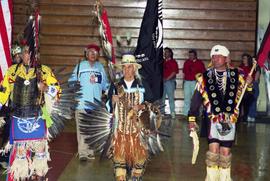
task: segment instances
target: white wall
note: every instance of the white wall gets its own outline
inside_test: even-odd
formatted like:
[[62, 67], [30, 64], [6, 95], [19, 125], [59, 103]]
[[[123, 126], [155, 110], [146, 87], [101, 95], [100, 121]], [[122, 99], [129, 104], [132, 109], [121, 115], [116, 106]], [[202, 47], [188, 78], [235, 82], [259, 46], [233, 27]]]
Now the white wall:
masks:
[[[268, 24], [270, 20], [270, 0], [259, 0], [258, 19], [258, 27], [257, 48], [259, 49], [260, 44], [263, 38], [265, 32], [267, 28]], [[265, 86], [266, 84], [265, 80], [264, 75], [261, 76], [260, 87], [260, 94], [258, 100], [258, 106], [257, 110], [261, 112], [266, 112], [267, 110], [267, 106], [269, 103], [269, 101], [266, 95], [266, 90]]]
[[259, 43], [260, 45], [260, 41], [261, 41], [266, 30], [270, 19], [270, 0], [259, 0], [258, 18], [258, 40], [260, 40]]

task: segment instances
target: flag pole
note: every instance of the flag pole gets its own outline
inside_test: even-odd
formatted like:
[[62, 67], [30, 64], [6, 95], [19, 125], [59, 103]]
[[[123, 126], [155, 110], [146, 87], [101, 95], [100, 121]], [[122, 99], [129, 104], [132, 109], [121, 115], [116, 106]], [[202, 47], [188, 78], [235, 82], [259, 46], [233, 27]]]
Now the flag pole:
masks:
[[[248, 84], [246, 81], [240, 97], [238, 102], [236, 106], [236, 109], [239, 110], [239, 107], [244, 95], [247, 88]], [[256, 62], [255, 58], [253, 58], [253, 65], [251, 70], [248, 75], [251, 76], [252, 76], [253, 73], [257, 65], [257, 60]]]
[[97, 18], [98, 18], [98, 26], [99, 32], [101, 39], [101, 43], [103, 51], [108, 60], [108, 69], [109, 75], [111, 82], [114, 82], [115, 80], [115, 73], [113, 67], [114, 62], [115, 64], [115, 55], [113, 46], [113, 42], [111, 30], [108, 18], [107, 13], [101, 1], [102, 0], [96, 0], [95, 10]]

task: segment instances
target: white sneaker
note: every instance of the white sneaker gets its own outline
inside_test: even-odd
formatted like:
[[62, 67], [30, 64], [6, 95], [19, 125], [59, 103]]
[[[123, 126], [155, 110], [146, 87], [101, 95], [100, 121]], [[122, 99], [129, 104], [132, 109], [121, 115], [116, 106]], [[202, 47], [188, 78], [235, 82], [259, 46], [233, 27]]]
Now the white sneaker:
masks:
[[248, 117], [247, 120], [247, 122], [255, 122], [255, 118], [251, 117]]
[[175, 119], [176, 115], [175, 117], [175, 113], [171, 113], [171, 118], [174, 119]]

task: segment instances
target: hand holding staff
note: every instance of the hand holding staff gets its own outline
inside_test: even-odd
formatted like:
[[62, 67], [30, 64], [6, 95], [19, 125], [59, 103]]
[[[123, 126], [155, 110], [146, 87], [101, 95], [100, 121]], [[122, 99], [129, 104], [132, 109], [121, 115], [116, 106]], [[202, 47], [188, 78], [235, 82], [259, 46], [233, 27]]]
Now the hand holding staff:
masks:
[[236, 106], [236, 109], [239, 110], [239, 107], [242, 99], [245, 93], [246, 89], [249, 83], [250, 84], [252, 81], [252, 77], [251, 79], [251, 81], [249, 77], [251, 77], [255, 69], [257, 65], [257, 60], [256, 62], [255, 58], [253, 58], [253, 65], [251, 71], [250, 71], [248, 76], [249, 76], [246, 81], [240, 97], [238, 102]]

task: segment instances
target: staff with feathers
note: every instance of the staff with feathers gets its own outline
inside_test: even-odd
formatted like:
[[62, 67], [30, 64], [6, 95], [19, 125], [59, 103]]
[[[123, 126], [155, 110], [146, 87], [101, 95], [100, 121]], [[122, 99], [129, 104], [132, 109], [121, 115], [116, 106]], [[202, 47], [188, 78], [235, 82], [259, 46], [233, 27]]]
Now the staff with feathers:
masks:
[[34, 11], [33, 15], [30, 15], [27, 23], [24, 29], [23, 33], [24, 34], [17, 37], [21, 38], [23, 39], [19, 41], [22, 46], [26, 46], [29, 47], [28, 52], [29, 50], [30, 58], [30, 62], [29, 66], [35, 68], [35, 71], [37, 79], [37, 83], [40, 91], [39, 100], [38, 104], [42, 105], [43, 103], [44, 105], [43, 95], [43, 91], [47, 88], [45, 84], [42, 81], [42, 74], [41, 65], [39, 61], [39, 39], [40, 21], [41, 17], [40, 16], [38, 8], [35, 8]]
[[113, 69], [113, 65], [115, 62], [115, 54], [113, 46], [113, 42], [112, 37], [110, 25], [108, 19], [107, 12], [103, 7], [103, 5], [101, 1], [99, 0], [97, 0], [95, 5], [94, 8], [94, 12], [97, 17], [98, 23], [99, 35], [100, 33], [102, 47], [105, 54], [105, 55], [109, 61], [108, 62], [108, 67], [109, 75], [111, 82], [114, 82], [115, 80], [115, 73]]

